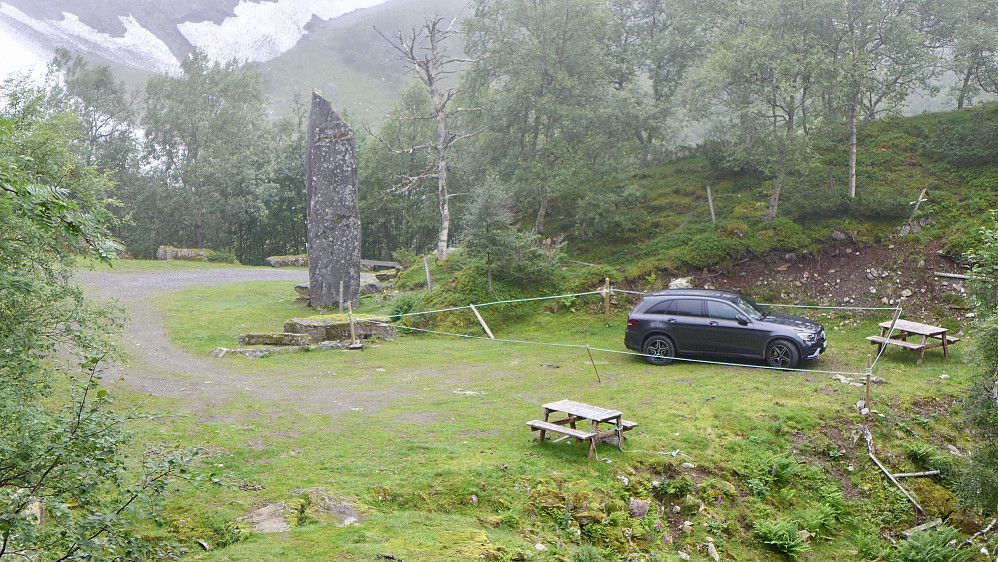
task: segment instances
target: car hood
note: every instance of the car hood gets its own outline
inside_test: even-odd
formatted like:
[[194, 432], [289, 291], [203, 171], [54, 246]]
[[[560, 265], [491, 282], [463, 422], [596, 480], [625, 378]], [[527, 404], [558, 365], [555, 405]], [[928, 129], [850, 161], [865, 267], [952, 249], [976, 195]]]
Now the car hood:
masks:
[[763, 321], [802, 329], [813, 332], [817, 332], [823, 328], [818, 322], [802, 317], [780, 313], [770, 312], [763, 319]]

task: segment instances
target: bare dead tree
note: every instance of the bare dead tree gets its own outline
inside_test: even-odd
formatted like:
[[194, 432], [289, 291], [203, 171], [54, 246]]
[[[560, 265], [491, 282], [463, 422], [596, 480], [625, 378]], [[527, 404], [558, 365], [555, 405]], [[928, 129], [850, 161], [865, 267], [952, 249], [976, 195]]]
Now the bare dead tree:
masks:
[[457, 72], [457, 65], [472, 63], [478, 60], [450, 57], [446, 51], [447, 41], [458, 33], [453, 27], [456, 19], [447, 23], [444, 17], [435, 16], [420, 27], [405, 33], [400, 30], [393, 36], [388, 36], [376, 27], [375, 31], [389, 44], [395, 57], [424, 84], [431, 100], [433, 113], [429, 115], [418, 115], [411, 118], [435, 120], [437, 127], [435, 138], [431, 141], [417, 146], [397, 147], [374, 134], [389, 150], [397, 154], [412, 154], [418, 151], [428, 151], [432, 160], [424, 171], [414, 176], [404, 176], [398, 190], [407, 191], [422, 181], [433, 178], [437, 179], [440, 216], [440, 223], [437, 240], [437, 261], [447, 260], [450, 219], [449, 198], [455, 196], [448, 193], [447, 179], [449, 150], [455, 143], [475, 135], [479, 132], [462, 132], [455, 123], [457, 114], [468, 111], [474, 111], [479, 108], [448, 108], [458, 92], [454, 87], [446, 84], [447, 77]]

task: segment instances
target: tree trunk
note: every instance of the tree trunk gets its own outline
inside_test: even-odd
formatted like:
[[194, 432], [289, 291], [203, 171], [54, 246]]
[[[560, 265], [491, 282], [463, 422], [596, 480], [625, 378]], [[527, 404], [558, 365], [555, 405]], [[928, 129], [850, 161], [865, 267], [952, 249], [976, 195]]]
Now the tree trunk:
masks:
[[963, 109], [965, 104], [969, 89], [969, 85], [972, 73], [972, 66], [968, 66], [968, 67], [963, 79], [961, 89], [957, 101], [958, 109]]
[[849, 158], [848, 181], [849, 198], [855, 198], [856, 194], [856, 175], [857, 153], [857, 127], [858, 111], [857, 104], [854, 100], [850, 106], [849, 115], [850, 136], [849, 141]]
[[549, 197], [541, 197], [539, 208], [534, 227], [533, 234], [542, 235], [544, 230], [546, 211]]
[[198, 249], [202, 249], [204, 246], [204, 228], [200, 225], [193, 225], [194, 243], [194, 248]]
[[785, 177], [785, 173], [782, 165], [775, 179], [771, 193], [767, 212], [760, 218], [764, 222], [769, 222], [776, 218], [777, 214], [780, 197]]
[[437, 262], [446, 261], [448, 257], [449, 218], [449, 198], [447, 181], [449, 142], [446, 111], [447, 97], [431, 86], [430, 91], [435, 106], [437, 125], [437, 141], [436, 160], [440, 217], [440, 224], [437, 241]]
[[447, 165], [446, 148], [438, 158], [437, 166], [438, 170], [438, 178], [440, 221], [437, 240], [437, 261], [444, 261], [447, 259], [449, 230], [449, 198], [447, 184]]
[[653, 135], [651, 131], [647, 131], [647, 135], [641, 131], [637, 131], [636, 135], [639, 142], [641, 153], [640, 152], [639, 169], [641, 171], [645, 171], [649, 164], [650, 150], [653, 139]]

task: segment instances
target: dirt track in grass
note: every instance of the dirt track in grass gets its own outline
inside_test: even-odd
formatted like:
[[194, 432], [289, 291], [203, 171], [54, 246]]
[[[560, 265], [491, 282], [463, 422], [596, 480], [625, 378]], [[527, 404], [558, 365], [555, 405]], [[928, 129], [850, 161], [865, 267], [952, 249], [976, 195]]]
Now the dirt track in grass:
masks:
[[[301, 404], [295, 404], [301, 396], [300, 384], [315, 384], [314, 378], [295, 373], [277, 373], [266, 370], [235, 369], [233, 359], [220, 359], [188, 353], [173, 344], [166, 331], [162, 312], [152, 299], [155, 292], [195, 285], [215, 285], [253, 281], [283, 281], [297, 283], [309, 281], [306, 270], [248, 269], [209, 269], [168, 271], [144, 273], [81, 272], [76, 275], [90, 297], [114, 300], [128, 311], [121, 343], [129, 359], [129, 365], [112, 365], [105, 373], [105, 380], [112, 381], [121, 378], [124, 385], [142, 394], [182, 400], [188, 410], [197, 413], [199, 418], [223, 421], [214, 412], [235, 398], [245, 397], [264, 402], [274, 402], [278, 410], [284, 408], [279, 404], [292, 404], [288, 409], [301, 410]], [[381, 401], [377, 394], [358, 389], [352, 392], [339, 388], [335, 400], [315, 400], [308, 403], [317, 413], [339, 414], [357, 407], [371, 408]], [[362, 273], [362, 281], [369, 279], [370, 275]]]

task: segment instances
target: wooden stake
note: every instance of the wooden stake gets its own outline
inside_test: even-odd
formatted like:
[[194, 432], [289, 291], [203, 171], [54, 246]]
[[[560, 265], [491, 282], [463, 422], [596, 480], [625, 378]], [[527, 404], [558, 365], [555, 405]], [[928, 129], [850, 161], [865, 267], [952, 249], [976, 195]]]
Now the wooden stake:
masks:
[[474, 304], [470, 304], [470, 306], [475, 315], [484, 329], [484, 330], [490, 339], [495, 339], [492, 333], [482, 317], [478, 311]]
[[710, 185], [705, 185], [706, 189], [709, 207], [711, 216], [712, 224], [716, 226], [716, 219], [714, 207], [712, 199], [712, 195]]
[[871, 383], [872, 361], [872, 357], [869, 353], [867, 359], [866, 380], [865, 399], [864, 404], [864, 408], [870, 410], [870, 391]]
[[362, 347], [360, 343], [357, 339], [354, 325], [354, 321], [352, 313], [352, 304], [347, 301], [349, 324], [350, 324], [351, 344], [350, 348], [354, 348]]
[[606, 327], [610, 325], [609, 320], [610, 290], [610, 283], [608, 278], [605, 278], [604, 291], [604, 301], [605, 323]]
[[426, 271], [426, 293], [433, 293], [433, 281], [430, 277], [430, 262], [426, 261], [426, 257], [423, 257], [423, 267]]

